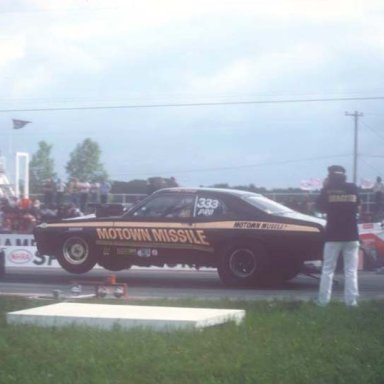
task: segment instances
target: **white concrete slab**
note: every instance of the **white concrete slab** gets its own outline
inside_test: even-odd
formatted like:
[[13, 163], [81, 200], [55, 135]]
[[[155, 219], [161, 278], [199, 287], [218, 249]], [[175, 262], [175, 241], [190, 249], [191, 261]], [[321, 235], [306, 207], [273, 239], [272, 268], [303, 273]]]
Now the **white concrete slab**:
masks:
[[13, 324], [31, 324], [45, 327], [78, 325], [94, 327], [106, 329], [112, 329], [115, 325], [125, 329], [136, 327], [152, 328], [159, 330], [164, 330], [190, 328], [201, 328], [224, 323], [230, 321], [235, 321], [238, 325], [245, 316], [245, 310], [199, 308], [170, 307], [150, 306], [118, 305], [76, 303], [58, 303], [55, 304], [7, 313], [7, 322]]

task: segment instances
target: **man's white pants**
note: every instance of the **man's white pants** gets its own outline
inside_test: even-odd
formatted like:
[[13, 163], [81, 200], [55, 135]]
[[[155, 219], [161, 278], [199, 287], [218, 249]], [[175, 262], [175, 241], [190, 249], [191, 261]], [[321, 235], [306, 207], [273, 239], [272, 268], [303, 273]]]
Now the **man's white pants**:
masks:
[[357, 305], [358, 289], [358, 277], [357, 279], [359, 242], [357, 241], [351, 241], [347, 242], [326, 242], [324, 248], [324, 257], [320, 282], [319, 297], [319, 302], [322, 306], [328, 304], [331, 298], [334, 273], [339, 255], [342, 254], [344, 261], [344, 274], [345, 278], [344, 293], [344, 300], [346, 305], [352, 306]]

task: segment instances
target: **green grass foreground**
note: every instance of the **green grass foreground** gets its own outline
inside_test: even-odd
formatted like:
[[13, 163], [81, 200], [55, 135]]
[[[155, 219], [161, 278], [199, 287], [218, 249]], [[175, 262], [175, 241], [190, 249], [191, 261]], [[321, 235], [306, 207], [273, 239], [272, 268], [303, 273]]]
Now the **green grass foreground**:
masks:
[[[180, 301], [150, 303], [156, 305], [246, 309], [246, 319], [240, 326], [230, 323], [200, 330], [161, 332], [146, 329], [105, 331], [83, 327], [53, 328], [6, 324], [5, 312], [50, 304], [46, 302], [4, 297], [0, 299], [0, 383], [41, 384], [47, 383], [64, 384], [96, 384], [140, 383], [167, 384], [202, 383], [206, 384], [287, 383], [297, 384], [302, 383], [344, 383], [353, 384], [384, 383], [384, 301], [362, 302], [359, 308], [349, 309], [340, 303], [334, 303], [326, 308], [317, 307], [313, 303], [297, 302], [278, 302]], [[111, 300], [111, 304], [120, 302]]]

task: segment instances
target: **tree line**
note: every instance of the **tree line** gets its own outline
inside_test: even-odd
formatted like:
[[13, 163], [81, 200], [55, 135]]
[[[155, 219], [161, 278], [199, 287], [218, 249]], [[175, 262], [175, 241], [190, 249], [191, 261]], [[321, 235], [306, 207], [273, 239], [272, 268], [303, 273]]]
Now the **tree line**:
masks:
[[[79, 180], [91, 182], [99, 182], [108, 178], [108, 174], [100, 160], [101, 150], [97, 143], [88, 138], [81, 143], [80, 142], [70, 154], [69, 159], [65, 167], [68, 176], [68, 180], [75, 178]], [[29, 166], [30, 188], [30, 193], [40, 193], [42, 186], [46, 180], [57, 180], [58, 178], [55, 168], [55, 162], [52, 156], [52, 150], [53, 146], [44, 141], [39, 141], [37, 153], [33, 154]]]
[[[102, 151], [98, 143], [87, 137], [83, 142], [79, 143], [71, 153], [65, 167], [67, 175], [68, 181], [75, 178], [80, 181], [86, 181], [92, 183], [97, 183], [103, 180], [109, 180], [112, 185], [111, 193], [116, 194], [148, 194], [157, 189], [168, 187], [176, 187], [178, 184], [174, 177], [168, 178], [158, 176], [145, 179], [137, 179], [128, 181], [116, 180], [110, 180], [109, 176], [101, 160]], [[38, 144], [38, 150], [32, 155], [29, 168], [30, 186], [30, 194], [40, 194], [46, 180], [57, 180], [58, 176], [55, 170], [55, 162], [52, 156], [52, 151], [53, 145], [41, 140]], [[263, 187], [257, 187], [253, 184], [235, 186], [231, 186], [227, 183], [220, 183], [209, 186], [217, 188], [234, 188], [259, 193], [264, 193], [271, 192]], [[299, 192], [302, 190], [298, 189], [289, 188], [291, 189], [273, 189], [272, 192]]]
[[[102, 152], [98, 143], [87, 137], [85, 140], [76, 146], [74, 150], [70, 153], [68, 161], [65, 166], [68, 181], [75, 179], [81, 182], [98, 183], [108, 179], [112, 185], [111, 193], [120, 194], [148, 194], [158, 189], [166, 187], [174, 187], [179, 186], [173, 177], [169, 178], [159, 177], [151, 177], [145, 180], [133, 180], [129, 181], [111, 180], [100, 158]], [[29, 166], [30, 194], [39, 194], [47, 180], [59, 180], [55, 167], [55, 162], [52, 156], [52, 151], [53, 145], [41, 140], [38, 144], [38, 150], [32, 156]]]

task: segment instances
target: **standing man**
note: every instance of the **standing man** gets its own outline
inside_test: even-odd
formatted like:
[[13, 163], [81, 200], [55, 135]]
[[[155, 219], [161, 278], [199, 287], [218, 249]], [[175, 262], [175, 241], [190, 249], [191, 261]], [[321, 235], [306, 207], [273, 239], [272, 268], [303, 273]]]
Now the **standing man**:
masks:
[[347, 306], [357, 306], [358, 288], [358, 281], [357, 276], [359, 241], [357, 219], [357, 214], [359, 209], [360, 201], [357, 188], [355, 184], [346, 182], [346, 177], [345, 170], [342, 166], [336, 165], [328, 167], [328, 176], [320, 193], [317, 203], [317, 208], [322, 212], [326, 213], [327, 219], [325, 234], [325, 242], [323, 258], [323, 262], [318, 301], [320, 305], [324, 306], [328, 304], [331, 298], [333, 278], [338, 258], [341, 253], [343, 255], [344, 263], [345, 287], [344, 285], [344, 301]]
[[375, 208], [374, 206], [375, 212], [375, 218], [374, 216], [375, 221], [381, 221], [383, 218], [384, 198], [384, 185], [382, 181], [381, 177], [377, 177], [376, 182], [373, 187], [374, 198]]
[[70, 202], [78, 208], [79, 206], [79, 188], [78, 186], [79, 182], [77, 178], [75, 177], [73, 177], [70, 181], [68, 185], [68, 192], [70, 196]]
[[107, 204], [108, 202], [108, 197], [111, 189], [111, 185], [104, 177], [101, 182], [99, 187], [100, 203], [103, 204]]
[[64, 201], [65, 185], [65, 183], [59, 178], [56, 183], [56, 202], [57, 208], [61, 207]]
[[55, 184], [52, 178], [48, 178], [44, 183], [43, 185], [44, 201], [44, 205], [49, 208], [52, 208], [54, 202], [55, 188]]
[[85, 181], [78, 183], [78, 184], [80, 200], [80, 209], [82, 213], [87, 213], [87, 207], [89, 194], [90, 188], [90, 183], [86, 181]]

